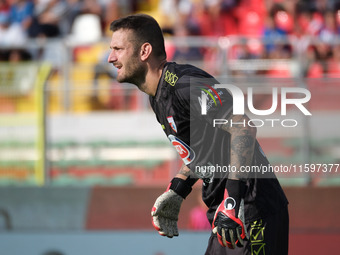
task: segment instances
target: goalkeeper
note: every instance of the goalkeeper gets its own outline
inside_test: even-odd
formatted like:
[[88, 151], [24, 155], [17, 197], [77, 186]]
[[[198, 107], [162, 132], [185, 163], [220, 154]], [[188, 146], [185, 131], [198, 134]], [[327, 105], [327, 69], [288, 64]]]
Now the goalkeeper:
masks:
[[[162, 32], [156, 21], [150, 16], [139, 14], [112, 21], [110, 28], [113, 33], [110, 45], [111, 51], [107, 61], [118, 69], [117, 80], [134, 84], [143, 92], [149, 95], [150, 103], [158, 121], [166, 135], [183, 160], [183, 165], [164, 193], [159, 196], [151, 210], [153, 227], [162, 235], [169, 237], [178, 236], [177, 220], [182, 202], [190, 193], [198, 178], [203, 179], [202, 198], [208, 208], [207, 215], [212, 227], [212, 232], [205, 254], [272, 254], [279, 255], [288, 254], [288, 202], [278, 181], [272, 172], [264, 176], [257, 174], [246, 174], [240, 171], [222, 172], [203, 170], [210, 166], [230, 166], [239, 170], [241, 166], [268, 165], [268, 161], [256, 139], [256, 128], [241, 123], [248, 123], [249, 119], [246, 115], [233, 115], [232, 97], [225, 89], [215, 89], [214, 85], [219, 83], [212, 76], [200, 69], [190, 65], [182, 65], [171, 62], [167, 62]], [[224, 119], [237, 124], [213, 126], [213, 119]], [[202, 114], [203, 100], [205, 94], [206, 114]], [[213, 100], [219, 102], [218, 107], [212, 104]]]

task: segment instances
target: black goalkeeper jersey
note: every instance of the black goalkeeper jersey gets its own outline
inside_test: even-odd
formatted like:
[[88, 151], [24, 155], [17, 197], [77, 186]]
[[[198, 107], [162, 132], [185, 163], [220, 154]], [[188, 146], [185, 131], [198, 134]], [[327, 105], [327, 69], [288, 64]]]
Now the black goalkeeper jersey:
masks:
[[[232, 113], [232, 96], [224, 89], [214, 89], [213, 85], [219, 83], [212, 76], [197, 67], [169, 62], [164, 67], [155, 96], [150, 98], [150, 103], [153, 110], [166, 135], [181, 157], [184, 163], [203, 180], [202, 199], [209, 208], [207, 215], [210, 222], [212, 222], [215, 211], [223, 199], [226, 182], [228, 178], [228, 172], [224, 171], [230, 166], [230, 134], [222, 129], [213, 126], [213, 119], [227, 119]], [[286, 206], [288, 202], [282, 189], [274, 173], [264, 174], [256, 173], [247, 179], [247, 191], [245, 197], [245, 218], [247, 222], [261, 218], [274, 213]], [[256, 141], [252, 165], [259, 166], [269, 166], [269, 163], [258, 142]], [[209, 96], [205, 107], [208, 114], [202, 114], [202, 93]], [[202, 171], [208, 167], [217, 171]]]

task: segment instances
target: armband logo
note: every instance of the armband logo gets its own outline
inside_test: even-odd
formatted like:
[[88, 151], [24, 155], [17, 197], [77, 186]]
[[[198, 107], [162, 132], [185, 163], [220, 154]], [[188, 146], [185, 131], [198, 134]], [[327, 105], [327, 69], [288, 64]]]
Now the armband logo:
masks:
[[190, 164], [194, 159], [195, 158], [195, 154], [193, 150], [184, 142], [180, 139], [173, 135], [169, 135], [168, 138], [179, 154], [185, 164], [186, 165]]
[[173, 128], [171, 129], [177, 133], [177, 128], [173, 117], [172, 116], [168, 116], [167, 119], [170, 125], [170, 127]]

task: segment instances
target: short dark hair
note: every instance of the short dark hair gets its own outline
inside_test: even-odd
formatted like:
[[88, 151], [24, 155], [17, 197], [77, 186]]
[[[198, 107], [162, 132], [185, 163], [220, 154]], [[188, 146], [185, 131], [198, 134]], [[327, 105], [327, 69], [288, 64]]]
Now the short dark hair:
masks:
[[152, 17], [148, 15], [144, 14], [137, 14], [133, 15], [118, 19], [114, 21], [110, 24], [110, 30], [114, 32], [121, 29], [128, 29], [133, 31], [135, 38], [141, 45], [146, 42], [150, 43], [153, 49], [153, 53], [157, 58], [165, 59], [166, 55], [164, 43], [164, 39], [162, 31], [159, 25], [156, 20]]

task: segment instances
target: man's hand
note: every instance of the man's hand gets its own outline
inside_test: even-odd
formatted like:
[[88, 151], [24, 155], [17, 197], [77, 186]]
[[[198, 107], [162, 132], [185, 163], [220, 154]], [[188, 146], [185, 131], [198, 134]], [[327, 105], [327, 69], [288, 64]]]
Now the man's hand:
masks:
[[165, 236], [171, 238], [179, 235], [177, 226], [178, 216], [183, 199], [182, 197], [176, 194], [173, 190], [170, 189], [158, 197], [152, 209], [151, 213], [152, 217], [152, 221], [154, 228], [158, 231], [160, 235]]
[[244, 240], [247, 240], [249, 237], [246, 229], [244, 217], [244, 202], [242, 196], [243, 191], [239, 187], [245, 185], [240, 181], [232, 180], [228, 180], [229, 183], [233, 183], [232, 185], [236, 193], [234, 197], [230, 196], [227, 187], [225, 191], [224, 199], [219, 206], [216, 211], [212, 225], [213, 233], [216, 233], [220, 244], [225, 247], [227, 246], [233, 250], [236, 246], [236, 245], [242, 247], [244, 244]]
[[158, 197], [151, 211], [152, 221], [154, 228], [158, 231], [160, 235], [169, 237], [178, 236], [178, 229], [177, 225], [178, 217], [181, 205], [183, 201], [192, 190], [191, 186], [196, 182], [189, 179], [185, 180], [180, 178], [175, 177], [171, 182], [168, 188], [162, 195]]

